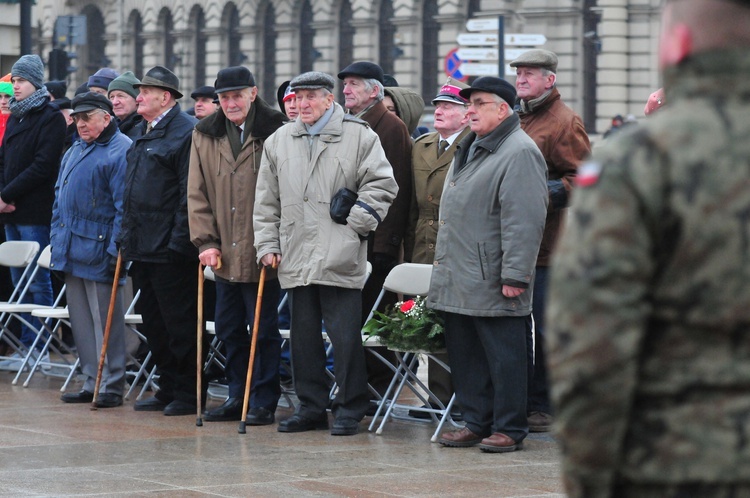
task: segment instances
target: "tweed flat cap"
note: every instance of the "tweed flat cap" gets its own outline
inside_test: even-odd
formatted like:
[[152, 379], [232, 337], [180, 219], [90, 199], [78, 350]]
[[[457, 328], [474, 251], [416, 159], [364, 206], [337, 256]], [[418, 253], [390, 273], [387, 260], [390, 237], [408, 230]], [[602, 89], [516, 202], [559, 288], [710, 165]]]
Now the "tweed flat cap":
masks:
[[133, 84], [133, 88], [139, 88], [143, 86], [148, 86], [162, 88], [170, 91], [176, 99], [182, 98], [183, 94], [179, 90], [179, 79], [174, 73], [164, 66], [157, 65], [150, 69], [144, 76], [140, 83]]
[[335, 84], [333, 77], [325, 73], [316, 71], [310, 71], [300, 75], [291, 80], [289, 88], [294, 92], [304, 89], [315, 89], [324, 88], [332, 92]]
[[243, 89], [256, 86], [256, 83], [250, 70], [243, 66], [232, 66], [220, 70], [217, 75], [214, 86], [217, 94], [224, 92]]
[[374, 79], [378, 81], [382, 84], [384, 84], [384, 74], [382, 68], [378, 65], [374, 63], [366, 61], [359, 61], [351, 64], [338, 73], [338, 78], [342, 80], [349, 76], [355, 76], [367, 79]]
[[437, 102], [442, 101], [465, 105], [468, 103], [467, 99], [460, 95], [460, 91], [463, 89], [469, 88], [469, 86], [457, 80], [448, 77], [448, 80], [440, 89], [438, 94], [432, 101], [433, 106]]
[[550, 51], [542, 49], [533, 49], [523, 53], [517, 58], [510, 63], [510, 67], [517, 67], [521, 66], [528, 67], [538, 67], [546, 69], [554, 73], [557, 73], [558, 58], [556, 54]]
[[90, 111], [100, 109], [112, 114], [112, 104], [108, 98], [101, 94], [91, 92], [87, 92], [74, 97], [71, 104], [73, 111], [71, 115]]
[[197, 97], [205, 97], [213, 99], [216, 99], [217, 97], [215, 89], [213, 86], [202, 86], [197, 88], [191, 92], [190, 97], [195, 100]]
[[507, 81], [498, 77], [490, 76], [485, 76], [476, 79], [471, 86], [460, 91], [460, 96], [468, 100], [473, 92], [480, 91], [491, 93], [497, 95], [512, 107], [515, 103], [516, 97], [516, 91], [514, 86]]

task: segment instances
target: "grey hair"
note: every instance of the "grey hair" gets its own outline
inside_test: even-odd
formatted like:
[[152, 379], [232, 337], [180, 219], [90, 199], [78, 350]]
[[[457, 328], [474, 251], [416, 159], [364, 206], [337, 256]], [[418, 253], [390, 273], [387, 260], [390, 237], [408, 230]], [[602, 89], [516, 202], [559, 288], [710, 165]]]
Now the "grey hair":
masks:
[[374, 87], [377, 86], [379, 90], [376, 96], [376, 101], [382, 101], [384, 97], [384, 86], [379, 80], [372, 78], [363, 78], [364, 83], [367, 93], [371, 92]]

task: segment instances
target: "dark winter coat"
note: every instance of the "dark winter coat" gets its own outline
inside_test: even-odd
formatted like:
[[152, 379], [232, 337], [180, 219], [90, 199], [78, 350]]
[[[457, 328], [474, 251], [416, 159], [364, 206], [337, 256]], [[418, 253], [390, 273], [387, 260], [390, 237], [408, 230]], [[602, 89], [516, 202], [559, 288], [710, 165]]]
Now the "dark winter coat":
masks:
[[41, 225], [49, 226], [54, 198], [54, 187], [57, 179], [66, 133], [66, 123], [64, 117], [57, 107], [48, 102], [40, 107], [32, 110], [20, 122], [14, 114], [9, 118], [0, 149], [0, 197], [4, 202], [15, 204], [16, 211], [0, 215], [0, 224]]
[[119, 239], [124, 258], [128, 260], [160, 263], [164, 263], [186, 258], [197, 258], [197, 250], [190, 240], [187, 213], [187, 182], [192, 130], [198, 121], [180, 110], [179, 103], [147, 134], [136, 139], [128, 152], [122, 230]]

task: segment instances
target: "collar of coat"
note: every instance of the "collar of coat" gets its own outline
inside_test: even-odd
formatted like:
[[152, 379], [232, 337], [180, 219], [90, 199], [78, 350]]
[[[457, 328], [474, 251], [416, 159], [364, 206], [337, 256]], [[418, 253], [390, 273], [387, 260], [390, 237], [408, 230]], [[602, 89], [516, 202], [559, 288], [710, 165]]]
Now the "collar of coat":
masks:
[[[266, 139], [285, 123], [288, 119], [284, 114], [273, 109], [258, 96], [252, 104], [255, 109], [254, 116], [251, 123], [245, 123], [249, 125], [249, 130], [246, 126], [246, 132], [249, 131], [253, 137], [261, 139]], [[216, 112], [200, 121], [196, 126], [196, 131], [215, 138], [220, 138], [226, 136], [226, 116], [220, 107]]]
[[549, 107], [554, 102], [560, 99], [560, 94], [556, 87], [553, 88], [538, 98], [526, 101], [524, 100], [519, 100], [519, 105], [517, 110], [520, 114], [533, 113]]
[[478, 147], [485, 149], [491, 153], [493, 153], [498, 149], [511, 133], [520, 128], [520, 119], [517, 113], [513, 113], [488, 134], [480, 138], [473, 132], [466, 136], [458, 145], [454, 160], [457, 170], [464, 165], [471, 145], [476, 141]]

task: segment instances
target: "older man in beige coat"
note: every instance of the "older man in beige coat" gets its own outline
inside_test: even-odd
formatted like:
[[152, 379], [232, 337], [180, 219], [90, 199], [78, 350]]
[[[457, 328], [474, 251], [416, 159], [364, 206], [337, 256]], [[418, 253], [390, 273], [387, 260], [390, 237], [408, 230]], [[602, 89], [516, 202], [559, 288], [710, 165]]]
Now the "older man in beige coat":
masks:
[[[225, 371], [230, 395], [224, 404], [205, 413], [203, 419], [210, 422], [240, 419], [249, 357], [250, 339], [246, 329], [253, 324], [260, 272], [255, 259], [252, 219], [256, 185], [264, 140], [285, 122], [286, 116], [270, 108], [258, 95], [253, 76], [248, 69], [239, 66], [221, 69], [215, 82], [221, 108], [197, 124], [193, 134], [188, 183], [188, 206], [191, 241], [198, 247], [200, 260], [204, 265], [213, 267], [216, 278], [216, 333], [225, 345], [227, 358]], [[281, 338], [278, 330], [276, 308], [279, 298], [279, 286], [274, 273], [265, 284], [247, 424], [252, 425], [267, 425], [274, 422], [274, 414], [280, 394], [279, 371]], [[220, 257], [223, 265], [218, 267]]]
[[[331, 435], [355, 435], [369, 405], [369, 397], [361, 334], [361, 292], [366, 279], [367, 237], [385, 216], [399, 189], [377, 135], [363, 121], [346, 115], [340, 105], [334, 102], [332, 76], [318, 72], [308, 72], [297, 77], [289, 84], [295, 93], [300, 114], [296, 121], [283, 127], [268, 139], [264, 148], [254, 214], [255, 244], [259, 259], [267, 266], [277, 261], [281, 286], [289, 291], [291, 314], [291, 347], [294, 382], [300, 404], [295, 414], [278, 425], [279, 432], [298, 432], [328, 428], [327, 409], [329, 392], [321, 330], [321, 320], [325, 321], [327, 333], [335, 350], [334, 369], [338, 390], [331, 406], [335, 418]], [[356, 202], [335, 221], [330, 210], [332, 200], [342, 188], [348, 188]]]

